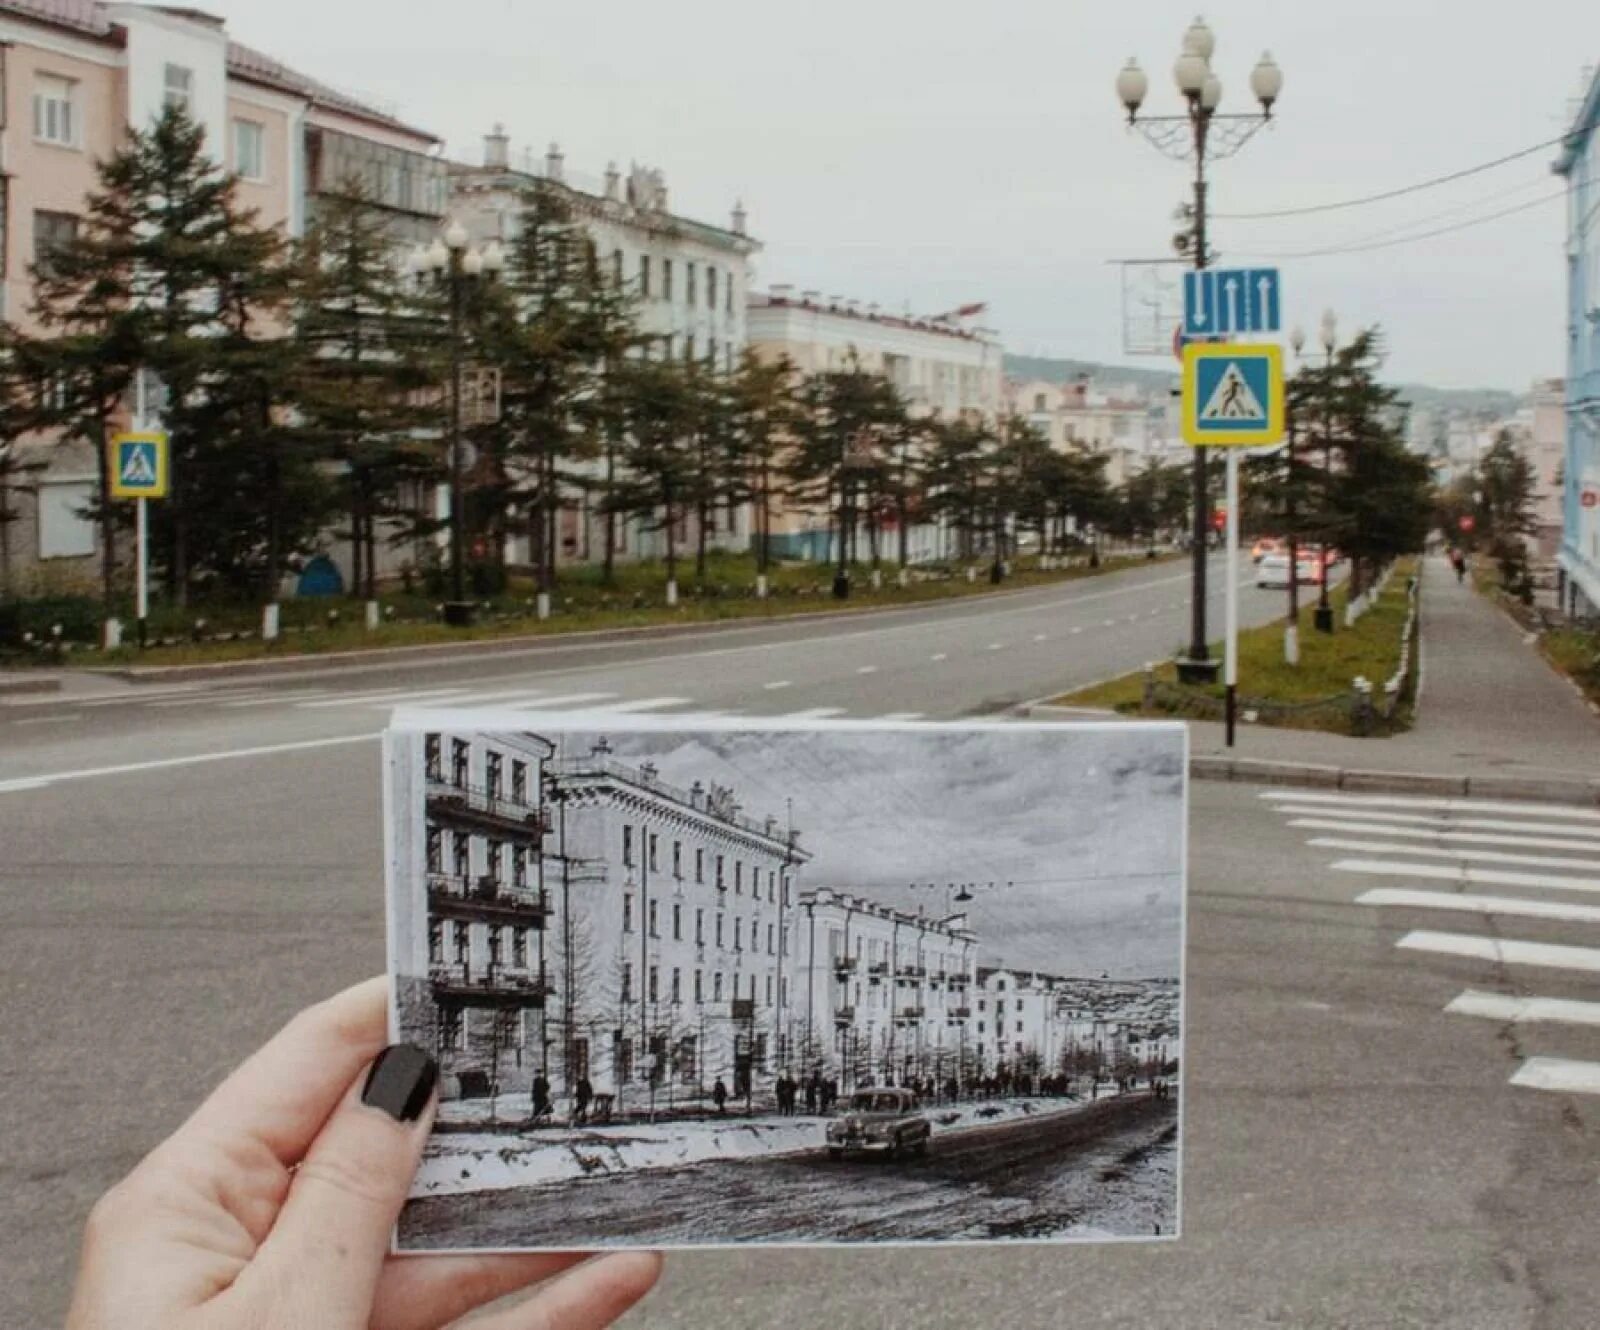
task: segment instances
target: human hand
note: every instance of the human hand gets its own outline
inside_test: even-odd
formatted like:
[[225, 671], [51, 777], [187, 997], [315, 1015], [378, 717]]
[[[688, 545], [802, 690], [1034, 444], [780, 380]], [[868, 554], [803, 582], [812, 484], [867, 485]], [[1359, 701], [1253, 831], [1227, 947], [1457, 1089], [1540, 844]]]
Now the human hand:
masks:
[[386, 1050], [386, 981], [378, 978], [304, 1011], [222, 1084], [194, 1115], [100, 1200], [89, 1217], [67, 1330], [436, 1330], [478, 1307], [559, 1273], [528, 1302], [473, 1323], [474, 1330], [596, 1330], [609, 1325], [653, 1287], [661, 1266], [654, 1253], [618, 1253], [587, 1262], [584, 1253], [510, 1256], [389, 1256], [391, 1232], [416, 1170], [435, 1110], [436, 1067], [423, 1053], [403, 1046]]

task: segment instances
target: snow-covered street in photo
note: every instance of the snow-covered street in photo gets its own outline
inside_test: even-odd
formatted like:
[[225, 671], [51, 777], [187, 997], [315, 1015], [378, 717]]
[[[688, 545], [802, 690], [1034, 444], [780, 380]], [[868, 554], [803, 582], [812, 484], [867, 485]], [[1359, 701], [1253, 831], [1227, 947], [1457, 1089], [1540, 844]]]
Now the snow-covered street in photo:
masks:
[[[507, 1183], [498, 1190], [431, 1194], [408, 1205], [401, 1222], [401, 1241], [407, 1249], [562, 1247], [574, 1232], [607, 1234], [599, 1245], [684, 1245], [715, 1241], [901, 1241], [1175, 1236], [1176, 1231], [1177, 1101], [1135, 1092], [1060, 1112], [1018, 1111], [1008, 1121], [978, 1129], [947, 1126], [925, 1157], [900, 1160], [873, 1158], [832, 1160], [822, 1148], [729, 1159], [726, 1139], [702, 1162], [639, 1168], [558, 1187]], [[516, 1164], [507, 1160], [501, 1173], [479, 1160], [485, 1176], [506, 1177]]]

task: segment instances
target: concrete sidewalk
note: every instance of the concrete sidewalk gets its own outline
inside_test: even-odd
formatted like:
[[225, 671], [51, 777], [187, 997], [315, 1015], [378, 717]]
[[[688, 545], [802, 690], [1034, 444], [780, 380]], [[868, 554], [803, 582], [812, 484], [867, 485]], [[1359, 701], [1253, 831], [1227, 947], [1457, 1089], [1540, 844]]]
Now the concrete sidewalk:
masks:
[[1535, 781], [1571, 781], [1591, 785], [1600, 777], [1600, 720], [1573, 686], [1543, 659], [1536, 646], [1497, 605], [1458, 582], [1444, 557], [1427, 559], [1422, 604], [1422, 677], [1417, 722], [1413, 730], [1390, 738], [1359, 739], [1316, 732], [1245, 725], [1239, 729], [1237, 746], [1229, 751], [1221, 723], [1190, 721], [1192, 752], [1196, 758], [1233, 758], [1322, 768], [1329, 772], [1421, 773], [1461, 780], [1490, 777]]

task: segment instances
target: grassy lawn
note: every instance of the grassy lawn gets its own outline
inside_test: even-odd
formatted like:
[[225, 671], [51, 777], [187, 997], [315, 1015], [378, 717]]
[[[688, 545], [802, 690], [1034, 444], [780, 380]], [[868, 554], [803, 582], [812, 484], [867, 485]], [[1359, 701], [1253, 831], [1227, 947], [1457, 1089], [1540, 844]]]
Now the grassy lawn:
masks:
[[[1343, 628], [1347, 591], [1343, 586], [1332, 591], [1336, 630], [1331, 636], [1316, 632], [1314, 625], [1315, 597], [1302, 607], [1299, 632], [1301, 661], [1292, 667], [1283, 658], [1283, 621], [1239, 633], [1240, 713], [1258, 712], [1257, 723], [1349, 733], [1348, 710], [1342, 706], [1310, 709], [1309, 705], [1329, 699], [1347, 700], [1354, 678], [1361, 675], [1374, 683], [1374, 700], [1381, 703], [1383, 685], [1399, 668], [1402, 636], [1407, 616], [1407, 584], [1417, 567], [1417, 560], [1402, 560], [1378, 602], [1350, 629]], [[1158, 709], [1163, 714], [1200, 718], [1220, 716], [1224, 687], [1180, 687], [1171, 660], [1157, 665]], [[1141, 671], [1054, 699], [1052, 705], [1139, 714], [1143, 705], [1144, 675]], [[1275, 707], [1308, 706], [1305, 711], [1275, 712]], [[1223, 643], [1212, 645], [1215, 658], [1222, 659]]]
[[[755, 597], [756, 564], [749, 555], [715, 554], [708, 560], [706, 579], [697, 582], [692, 560], [679, 565], [679, 605], [670, 609], [665, 602], [665, 570], [660, 564], [618, 564], [612, 586], [603, 585], [599, 567], [565, 570], [552, 597], [552, 617], [538, 620], [533, 583], [515, 578], [504, 593], [479, 598], [479, 621], [469, 630], [449, 628], [439, 621], [439, 596], [400, 591], [380, 596], [382, 626], [366, 630], [364, 602], [349, 598], [292, 599], [281, 604], [282, 636], [272, 644], [258, 640], [260, 608], [235, 604], [200, 604], [185, 610], [155, 605], [150, 622], [151, 647], [143, 651], [130, 644], [109, 653], [89, 647], [83, 639], [97, 630], [98, 612], [65, 636], [78, 639], [62, 659], [82, 667], [172, 666], [582, 632], [700, 623], [894, 607], [992, 593], [988, 563], [976, 564], [976, 580], [968, 581], [967, 566], [913, 569], [909, 586], [899, 587], [896, 567], [884, 565], [881, 589], [872, 588], [870, 567], [856, 567], [848, 606], [832, 598], [833, 568], [812, 564], [775, 564], [769, 571], [769, 598]], [[1072, 568], [1043, 571], [1034, 557], [1017, 560], [1001, 591], [1072, 581], [1152, 562], [1141, 554], [1107, 556], [1097, 571], [1078, 561]], [[57, 664], [54, 652], [16, 653], [7, 664]], [[124, 637], [131, 637], [132, 626], [124, 610]]]
[[1540, 650], [1554, 666], [1576, 682], [1591, 702], [1600, 704], [1600, 633], [1569, 629], [1556, 629], [1541, 635]]

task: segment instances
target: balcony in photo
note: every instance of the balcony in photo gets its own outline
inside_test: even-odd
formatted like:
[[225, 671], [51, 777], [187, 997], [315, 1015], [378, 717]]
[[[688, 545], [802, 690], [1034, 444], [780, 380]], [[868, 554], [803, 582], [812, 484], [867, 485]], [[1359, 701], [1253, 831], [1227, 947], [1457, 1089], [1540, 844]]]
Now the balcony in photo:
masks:
[[493, 876], [464, 877], [440, 872], [430, 872], [427, 879], [428, 901], [431, 915], [438, 918], [508, 924], [543, 929], [550, 914], [549, 902], [536, 892], [509, 887]]

